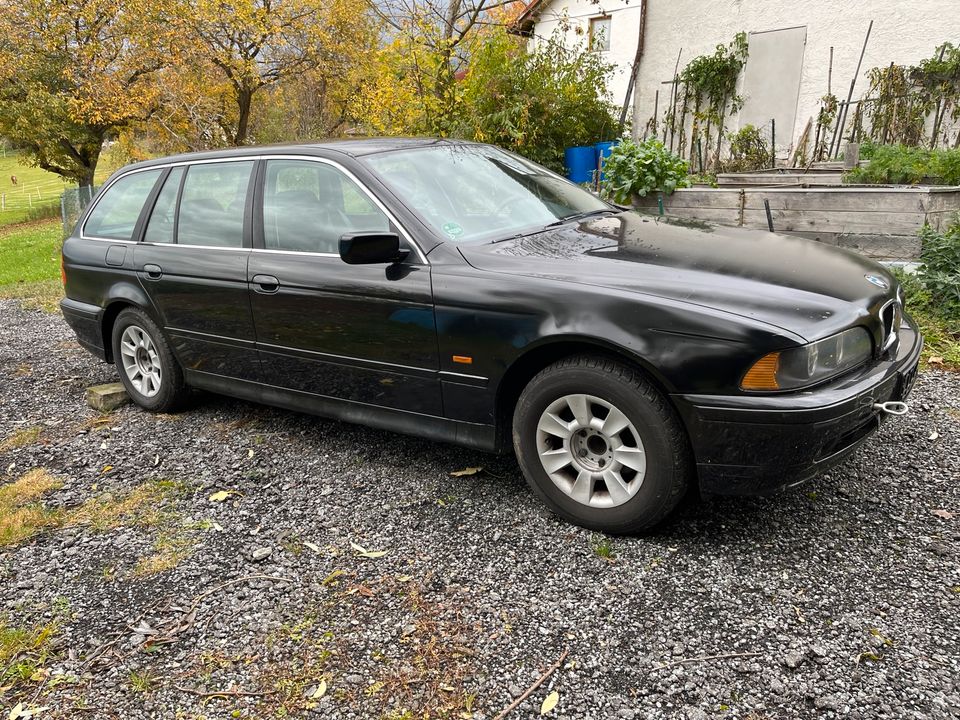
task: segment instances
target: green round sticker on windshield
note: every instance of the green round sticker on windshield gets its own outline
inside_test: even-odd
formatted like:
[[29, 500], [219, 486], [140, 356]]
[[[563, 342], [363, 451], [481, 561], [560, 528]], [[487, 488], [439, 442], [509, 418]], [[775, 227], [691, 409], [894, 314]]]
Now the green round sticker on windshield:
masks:
[[458, 237], [464, 233], [463, 228], [458, 224], [454, 222], [449, 222], [444, 224], [442, 229], [449, 237], [454, 238]]

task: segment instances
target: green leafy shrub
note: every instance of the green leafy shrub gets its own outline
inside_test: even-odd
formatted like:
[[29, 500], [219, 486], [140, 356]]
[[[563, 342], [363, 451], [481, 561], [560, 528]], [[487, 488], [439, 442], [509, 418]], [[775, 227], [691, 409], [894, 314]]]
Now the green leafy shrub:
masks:
[[653, 191], [670, 194], [679, 187], [689, 187], [688, 163], [677, 155], [672, 153], [657, 138], [651, 138], [641, 143], [637, 143], [631, 140], [625, 140], [614, 148], [604, 164], [604, 190], [614, 201], [623, 204], [629, 204], [634, 195], [642, 197]]
[[458, 102], [447, 126], [440, 128], [441, 134], [492, 143], [520, 154], [562, 173], [564, 149], [613, 139], [619, 134], [618, 123], [606, 84], [613, 66], [603, 61], [601, 54], [588, 51], [585, 46], [568, 47], [556, 37], [529, 50], [525, 41], [507, 33], [505, 28], [490, 32], [473, 52], [467, 74], [458, 85]]
[[943, 232], [938, 232], [926, 226], [920, 233], [922, 245], [921, 254], [922, 263], [916, 273], [908, 273], [898, 269], [893, 269], [904, 292], [906, 308], [917, 322], [925, 339], [925, 356], [929, 358], [936, 357], [947, 367], [960, 370], [960, 223], [955, 223]]
[[759, 129], [748, 123], [735, 133], [728, 134], [730, 159], [723, 164], [724, 172], [739, 172], [763, 169], [770, 166], [772, 161], [770, 149]]
[[844, 176], [844, 182], [859, 184], [917, 184], [927, 179], [940, 183], [950, 185], [960, 184], [960, 149], [934, 150], [926, 148], [901, 145], [878, 145], [866, 142], [861, 148], [861, 158], [870, 160], [869, 166], [853, 169]]
[[945, 316], [955, 322], [957, 329], [960, 330], [960, 224], [953, 224], [944, 232], [937, 232], [927, 226], [921, 230], [921, 265], [918, 275], [926, 291], [930, 294], [931, 300]]

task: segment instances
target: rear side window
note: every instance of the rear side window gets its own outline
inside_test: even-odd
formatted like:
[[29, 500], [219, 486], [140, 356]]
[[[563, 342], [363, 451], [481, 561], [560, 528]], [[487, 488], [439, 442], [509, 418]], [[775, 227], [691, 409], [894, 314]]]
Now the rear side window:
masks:
[[255, 161], [219, 163], [199, 164], [188, 168], [181, 195], [177, 224], [177, 244], [223, 247], [242, 247], [243, 224], [246, 195]]
[[174, 243], [174, 231], [176, 204], [177, 197], [184, 172], [184, 168], [178, 167], [172, 170], [167, 177], [154, 205], [144, 236], [144, 242], [153, 243]]
[[269, 160], [267, 164], [263, 202], [264, 244], [267, 249], [334, 254], [338, 254], [339, 240], [342, 234], [369, 231], [387, 231], [390, 226], [388, 218], [350, 178], [333, 166], [313, 161], [285, 160]]
[[99, 200], [84, 225], [84, 234], [94, 237], [126, 241], [132, 240], [136, 224], [144, 204], [163, 170], [159, 169], [134, 173], [123, 177], [114, 182]]

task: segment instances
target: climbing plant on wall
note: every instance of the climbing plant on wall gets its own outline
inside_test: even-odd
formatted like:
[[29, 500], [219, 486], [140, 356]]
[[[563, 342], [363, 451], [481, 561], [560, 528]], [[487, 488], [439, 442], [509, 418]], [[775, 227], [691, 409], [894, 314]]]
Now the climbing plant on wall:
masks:
[[[748, 42], [746, 33], [740, 31], [731, 43], [718, 45], [713, 53], [696, 57], [687, 64], [675, 79], [674, 103], [667, 110], [664, 125], [664, 140], [673, 150], [675, 139], [677, 154], [689, 156], [691, 168], [699, 172], [717, 165], [724, 136], [724, 127], [727, 116], [739, 110], [744, 101], [737, 93], [737, 82], [748, 57]], [[691, 126], [688, 142], [686, 127], [689, 114]]]
[[[914, 146], [927, 144], [931, 147], [951, 144], [951, 135], [957, 128], [948, 129], [948, 125], [955, 125], [960, 118], [960, 49], [951, 43], [945, 43], [936, 49], [931, 57], [914, 66], [892, 64], [868, 70], [869, 90], [856, 108], [852, 132], [854, 138], [860, 140], [868, 139], [879, 144], [899, 144]], [[955, 142], [960, 143], [960, 135]]]

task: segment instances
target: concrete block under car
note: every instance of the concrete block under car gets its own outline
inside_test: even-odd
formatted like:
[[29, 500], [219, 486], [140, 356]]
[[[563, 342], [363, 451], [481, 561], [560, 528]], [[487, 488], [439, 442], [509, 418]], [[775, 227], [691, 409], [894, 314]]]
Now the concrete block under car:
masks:
[[118, 382], [88, 387], [86, 393], [86, 401], [92, 408], [102, 412], [109, 412], [130, 401], [124, 386]]

